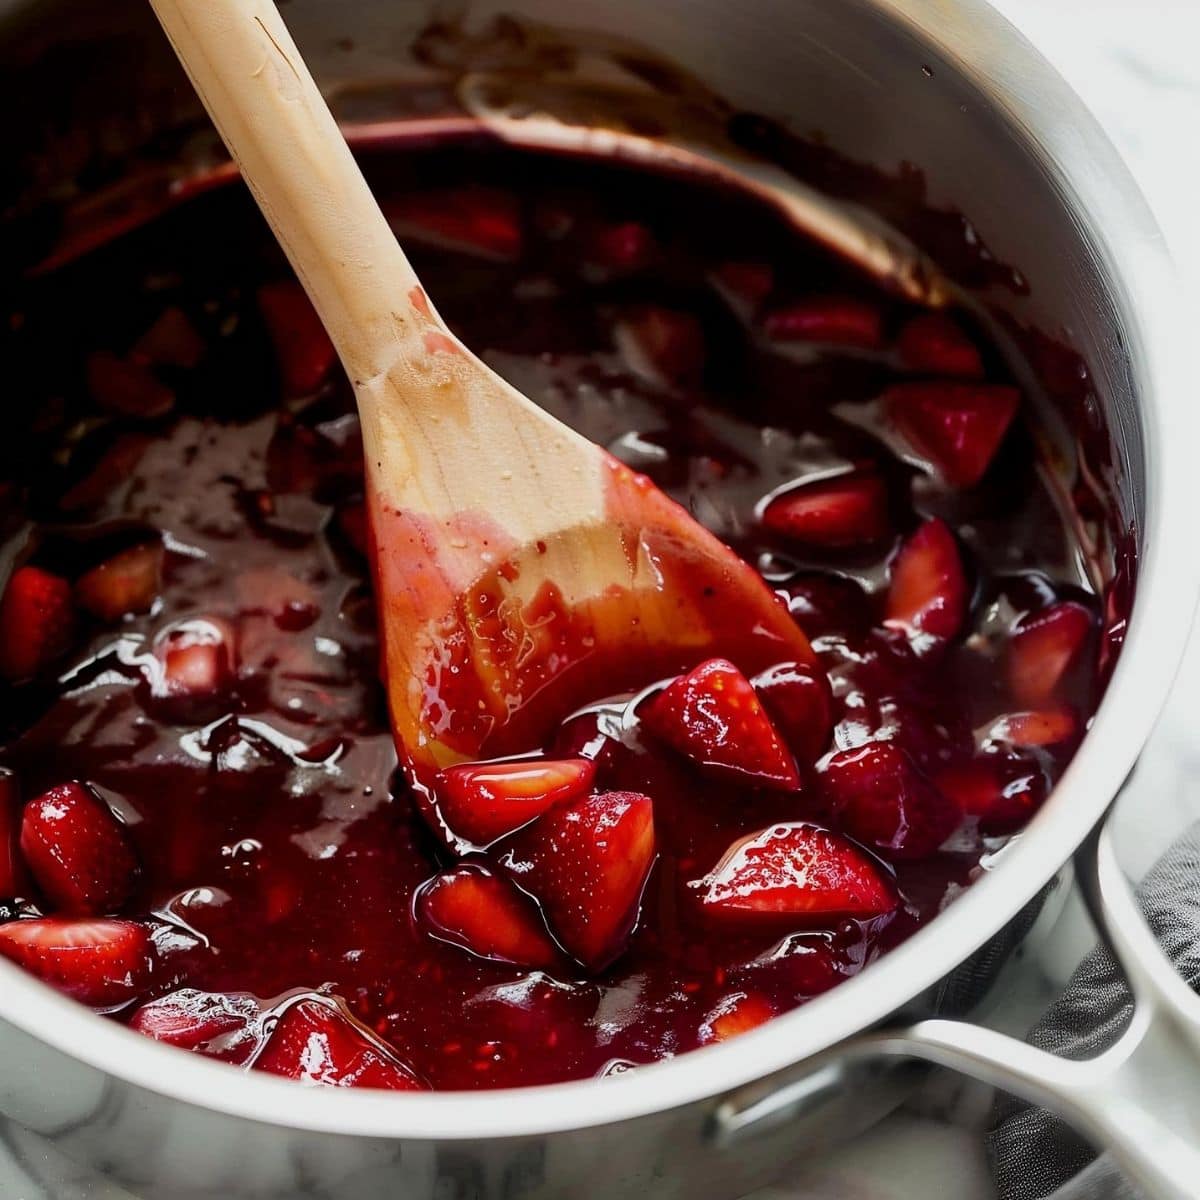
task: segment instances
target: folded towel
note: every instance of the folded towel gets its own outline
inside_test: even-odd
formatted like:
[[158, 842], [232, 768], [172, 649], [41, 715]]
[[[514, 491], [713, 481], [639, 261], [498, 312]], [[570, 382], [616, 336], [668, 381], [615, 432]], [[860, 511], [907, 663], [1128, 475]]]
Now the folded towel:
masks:
[[[989, 1150], [1000, 1200], [1139, 1200], [1139, 1194], [1124, 1180], [1106, 1155], [1101, 1155], [1059, 1118], [1026, 1103], [1006, 1098], [997, 1104], [996, 1121], [989, 1138]], [[1132, 1013], [1133, 999], [1109, 951], [1099, 947], [1085, 958], [1060, 998], [1030, 1032], [1028, 1040], [1033, 1045], [1068, 1059], [1089, 1059], [1115, 1043]], [[1185, 833], [1152, 868], [1136, 891], [1151, 929], [1183, 978], [1196, 990], [1200, 990], [1200, 821]]]

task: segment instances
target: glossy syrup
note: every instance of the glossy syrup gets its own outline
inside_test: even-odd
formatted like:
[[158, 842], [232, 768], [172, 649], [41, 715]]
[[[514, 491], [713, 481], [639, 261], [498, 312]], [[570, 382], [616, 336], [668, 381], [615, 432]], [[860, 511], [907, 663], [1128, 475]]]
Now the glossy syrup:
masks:
[[[955, 898], [1007, 832], [967, 819], [939, 853], [895, 865], [904, 905], [891, 917], [764, 933], [708, 929], [681, 898], [735, 838], [780, 820], [827, 819], [809, 761], [799, 795], [755, 792], [699, 779], [687, 764], [628, 726], [621, 703], [590, 709], [551, 738], [547, 751], [601, 753], [602, 785], [651, 795], [660, 849], [629, 950], [601, 974], [533, 972], [485, 961], [425, 934], [412, 919], [415, 889], [452, 858], [421, 819], [394, 767], [363, 536], [360, 447], [350, 388], [337, 371], [311, 393], [287, 395], [255, 295], [287, 270], [245, 193], [232, 185], [192, 199], [152, 223], [29, 285], [11, 306], [9, 376], [26, 426], [2, 445], [7, 552], [69, 578], [151, 533], [165, 544], [162, 588], [150, 611], [114, 624], [82, 623], [70, 656], [36, 681], [4, 690], [2, 763], [16, 772], [26, 797], [71, 777], [90, 781], [128, 824], [143, 870], [125, 913], [155, 920], [160, 954], [151, 995], [182, 987], [270, 999], [301, 989], [335, 994], [433, 1087], [451, 1089], [531, 1084], [590, 1076], [688, 1051], [711, 1037], [711, 1016], [745, 993], [782, 1012], [856, 973]], [[519, 389], [662, 487], [783, 592], [832, 680], [836, 723], [830, 751], [889, 737], [927, 771], [975, 759], [987, 728], [1014, 707], [1004, 673], [1009, 635], [1022, 615], [1066, 598], [1097, 608], [1064, 523], [1039, 475], [1032, 440], [1018, 421], [979, 487], [950, 490], [903, 454], [876, 401], [888, 384], [907, 378], [890, 337], [912, 313], [746, 200], [690, 183], [601, 164], [449, 149], [372, 155], [371, 176], [438, 308], [464, 340]], [[934, 660], [879, 628], [890, 559], [901, 536], [935, 514], [954, 527], [969, 559], [969, 631]], [[803, 550], [763, 530], [762, 500], [797, 479], [870, 463], [886, 485], [893, 534], [868, 550]], [[124, 354], [167, 308], [181, 309], [205, 346], [195, 365], [158, 368], [174, 404], [157, 417], [106, 414], [88, 395], [86, 360], [96, 350]], [[148, 662], [156, 635], [187, 618], [213, 622], [231, 647], [230, 675], [213, 694], [183, 702], [154, 695]], [[836, 293], [877, 307], [889, 336], [880, 350], [772, 341], [764, 321], [792, 298]], [[1075, 741], [1019, 755], [1039, 797], [1059, 774]], [[1071, 674], [1065, 698], [1082, 719], [1098, 700], [1090, 661]], [[435, 216], [464, 195], [468, 211], [493, 214], [464, 241]], [[1008, 380], [1003, 361], [973, 329], [990, 381]]]

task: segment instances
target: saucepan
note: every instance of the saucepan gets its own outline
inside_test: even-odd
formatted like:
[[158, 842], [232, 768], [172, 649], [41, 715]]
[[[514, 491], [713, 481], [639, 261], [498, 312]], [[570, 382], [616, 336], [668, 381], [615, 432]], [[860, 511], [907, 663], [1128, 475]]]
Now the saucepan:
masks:
[[[103, 1177], [149, 1197], [512, 1198], [734, 1197], [774, 1179], [793, 1162], [878, 1120], [898, 1099], [919, 1060], [959, 1069], [1058, 1110], [1117, 1160], [1148, 1196], [1184, 1200], [1200, 1180], [1200, 1004], [1159, 953], [1120, 872], [1104, 823], [1166, 696], [1190, 627], [1198, 576], [1189, 351], [1168, 254], [1133, 180], [1081, 102], [1017, 32], [980, 0], [573, 0], [471, 0], [432, 8], [428, 0], [289, 0], [286, 17], [341, 119], [362, 139], [413, 122], [437, 132], [578, 144], [624, 153], [690, 156], [794, 204], [797, 217], [903, 289], [935, 301], [941, 288], [972, 304], [1027, 361], [1058, 366], [1027, 382], [1044, 401], [1046, 459], [1069, 497], [1087, 489], [1093, 501], [1078, 528], [1109, 595], [1109, 688], [1077, 756], [1034, 823], [992, 860], [978, 882], [910, 940], [828, 995], [733, 1041], [613, 1078], [504, 1092], [418, 1095], [308, 1089], [178, 1052], [103, 1021], [0, 961], [0, 1109]], [[141, 0], [92, 5], [33, 0], [0, 5], [0, 133], [5, 149], [4, 287], [17, 285], [22, 255], [124, 220], [220, 162], [218, 148]], [[1121, 1041], [1095, 1060], [1066, 1063], [973, 1023], [1008, 952], [1039, 929], [1037, 917], [1073, 859], [1100, 930], [1126, 971], [1137, 1004]]]

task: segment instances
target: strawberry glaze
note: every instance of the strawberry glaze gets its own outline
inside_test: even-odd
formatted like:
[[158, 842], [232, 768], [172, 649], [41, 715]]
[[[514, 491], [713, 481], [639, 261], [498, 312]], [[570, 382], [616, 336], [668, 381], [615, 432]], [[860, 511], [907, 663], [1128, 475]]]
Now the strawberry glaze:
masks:
[[[782, 633], [738, 630], [729, 585], [660, 553], [663, 569], [684, 571], [694, 601], [729, 634], [731, 665], [655, 660], [651, 637], [625, 662], [588, 663], [559, 598], [544, 594], [513, 617], [487, 585], [474, 590], [472, 619], [561, 640], [579, 662], [576, 715], [538, 710], [536, 693], [508, 695], [503, 739], [479, 718], [481, 695], [442, 686], [457, 670], [452, 643], [423, 664], [469, 757], [519, 753], [546, 760], [547, 803], [528, 793], [541, 768], [507, 773], [533, 823], [514, 828], [503, 813], [503, 769], [432, 780], [418, 798], [399, 775], [380, 684], [356, 416], [328, 343], [243, 193], [220, 187], [33, 283], [8, 307], [10, 373], [26, 424], [0, 448], [4, 559], [18, 564], [0, 607], [0, 762], [0, 952], [153, 1038], [307, 1082], [351, 1086], [473, 1088], [540, 1083], [619, 1071], [742, 1032], [855, 974], [950, 902], [1037, 808], [1076, 746], [1095, 704], [1098, 598], [1078, 573], [1079, 555], [1044, 485], [1001, 357], [962, 314], [924, 315], [889, 298], [740, 197], [601, 164], [430, 150], [371, 157], [373, 179], [437, 305], [463, 340], [523, 391], [614, 454], [614, 511], [643, 474], [691, 512], [780, 592]], [[433, 618], [448, 602], [403, 516], [376, 514], [378, 538]], [[43, 793], [75, 780], [79, 819], [59, 823]], [[670, 693], [613, 694], [688, 671]], [[53, 902], [83, 894], [86, 919]], [[489, 807], [462, 823], [473, 796]], [[495, 592], [519, 564], [501, 562]]]

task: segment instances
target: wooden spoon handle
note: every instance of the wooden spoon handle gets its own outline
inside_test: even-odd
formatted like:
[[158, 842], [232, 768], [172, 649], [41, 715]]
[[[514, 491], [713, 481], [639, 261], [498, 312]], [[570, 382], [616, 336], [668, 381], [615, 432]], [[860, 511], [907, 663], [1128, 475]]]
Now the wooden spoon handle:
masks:
[[372, 377], [389, 369], [418, 324], [412, 305], [418, 280], [378, 206], [333, 117], [277, 11], [274, 0], [151, 0], [152, 6], [200, 96], [314, 304], [352, 380]]

